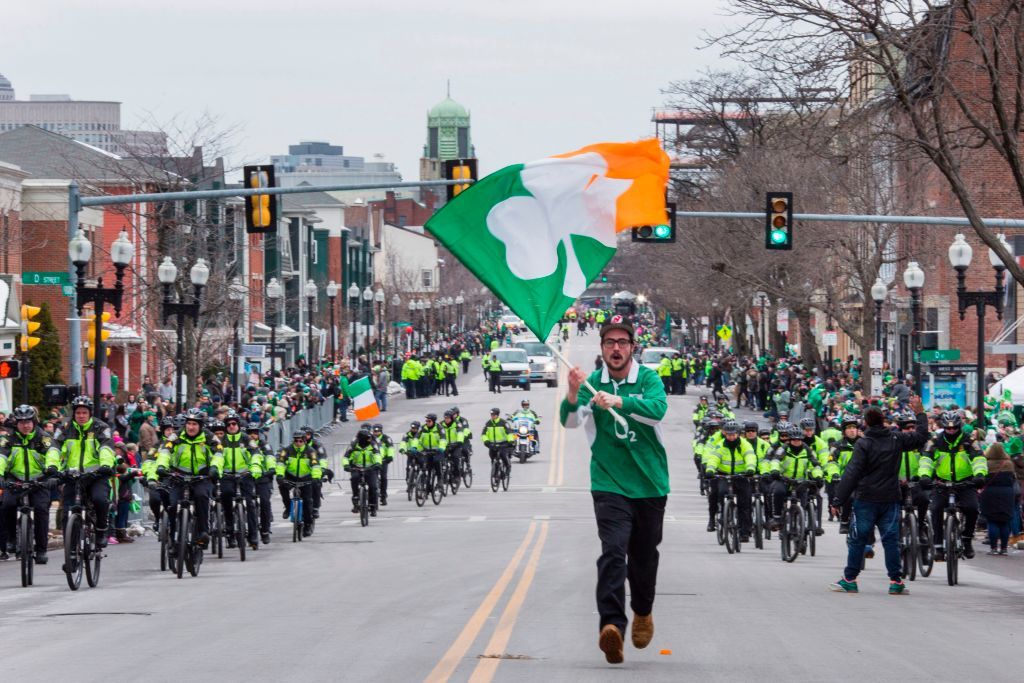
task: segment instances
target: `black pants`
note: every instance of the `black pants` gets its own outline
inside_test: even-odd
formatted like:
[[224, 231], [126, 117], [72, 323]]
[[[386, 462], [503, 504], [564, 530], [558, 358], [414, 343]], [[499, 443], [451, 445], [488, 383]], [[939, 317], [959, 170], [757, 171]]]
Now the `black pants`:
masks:
[[272, 505], [272, 479], [265, 476], [255, 483], [255, 492], [260, 504], [259, 524], [260, 534], [270, 534], [273, 516]]
[[[29, 495], [29, 503], [33, 510], [33, 528], [35, 547], [35, 552], [46, 552], [48, 538], [50, 499], [50, 490], [44, 489], [32, 491]], [[0, 505], [0, 522], [3, 526], [6, 533], [6, 542], [13, 543], [17, 537], [15, 525], [17, 517], [18, 499], [10, 490], [5, 490]]]
[[352, 501], [354, 506], [358, 506], [358, 487], [365, 476], [369, 490], [368, 503], [371, 510], [376, 510], [378, 506], [379, 495], [379, 472], [377, 468], [371, 468], [364, 472], [353, 470], [351, 474]]
[[491, 371], [489, 378], [489, 388], [492, 393], [501, 393], [500, 378], [500, 373], [495, 371]]
[[599, 628], [609, 624], [616, 625], [624, 634], [628, 620], [625, 610], [625, 583], [629, 581], [631, 597], [630, 605], [634, 613], [643, 616], [651, 614], [655, 595], [659, 553], [657, 548], [662, 539], [663, 521], [667, 497], [632, 499], [615, 493], [594, 491], [592, 495], [602, 552], [597, 562], [597, 577], [596, 598], [599, 615]]
[[406, 394], [407, 399], [411, 399], [415, 398], [415, 386], [413, 380], [409, 379], [404, 379], [403, 382], [405, 388]]
[[[97, 532], [106, 531], [108, 524], [110, 505], [110, 493], [111, 489], [109, 479], [98, 478], [92, 480], [85, 488], [82, 493], [83, 504], [87, 500], [91, 501], [95, 513], [96, 527]], [[63, 488], [62, 503], [64, 510], [69, 510], [74, 503], [75, 495], [74, 485], [66, 484]]]
[[679, 395], [684, 393], [683, 384], [684, 381], [682, 375], [679, 373], [673, 373], [672, 378], [672, 393]]
[[384, 460], [380, 466], [379, 471], [379, 501], [386, 503], [387, 499], [388, 471], [391, 460]]
[[501, 446], [489, 446], [489, 456], [492, 462], [497, 458], [500, 458], [506, 471], [510, 469], [509, 447], [503, 445]]
[[468, 360], [462, 360], [462, 372], [464, 375], [468, 373], [469, 372], [470, 360], [466, 359]]
[[[149, 506], [154, 516], [154, 522], [158, 524], [160, 521], [163, 509], [169, 505], [169, 494], [165, 489], [152, 487], [149, 490]], [[154, 485], [156, 482], [152, 482]]]
[[449, 375], [446, 379], [446, 396], [449, 389], [452, 396], [458, 396], [458, 390], [456, 384], [456, 379], [454, 375]]
[[[210, 500], [213, 489], [213, 482], [208, 479], [191, 484], [192, 513], [196, 519], [199, 534], [209, 533]], [[171, 486], [169, 493], [169, 511], [172, 521], [172, 528], [177, 515], [177, 504], [181, 500], [185, 484], [178, 483]]]
[[319, 510], [322, 500], [322, 479], [315, 479], [312, 483], [312, 488], [313, 490], [312, 497], [314, 509]]
[[[247, 539], [251, 544], [257, 541], [257, 520], [254, 500], [255, 492], [255, 485], [251, 477], [246, 477], [238, 480], [237, 484], [247, 505]], [[234, 504], [236, 481], [229, 479], [224, 479], [221, 484], [221, 502], [224, 512], [226, 530], [234, 530]]]
[[[749, 535], [752, 524], [752, 495], [751, 482], [747, 480], [734, 480], [733, 489], [736, 497], [740, 531], [741, 535]], [[708, 493], [710, 519], [714, 519], [717, 514], [719, 500], [723, 499], [727, 492], [728, 482], [719, 479], [712, 482]]]
[[[955, 491], [956, 499], [964, 512], [964, 526], [961, 533], [964, 539], [969, 539], [973, 537], [979, 515], [979, 502], [976, 488], [967, 488]], [[943, 518], [948, 499], [948, 492], [935, 490], [932, 494], [930, 506], [935, 546], [944, 548], [944, 535]]]

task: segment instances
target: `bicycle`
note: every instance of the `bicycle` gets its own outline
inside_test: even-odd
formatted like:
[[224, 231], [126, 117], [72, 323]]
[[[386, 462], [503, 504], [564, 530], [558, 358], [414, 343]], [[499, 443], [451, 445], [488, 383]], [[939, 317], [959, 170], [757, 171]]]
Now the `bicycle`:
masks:
[[806, 528], [808, 515], [799, 494], [801, 489], [810, 483], [804, 480], [782, 479], [788, 486], [788, 492], [781, 511], [781, 518], [782, 524], [779, 534], [781, 559], [785, 562], [792, 563], [798, 555], [806, 552], [807, 537]]
[[459, 454], [459, 458], [462, 482], [466, 489], [470, 489], [473, 481], [473, 473], [471, 463], [471, 445], [465, 442], [460, 449]]
[[943, 511], [944, 523], [943, 522], [947, 575], [947, 581], [950, 586], [958, 585], [958, 568], [959, 560], [966, 559], [962, 533], [964, 526], [964, 512], [955, 495], [957, 491], [969, 489], [973, 484], [954, 483], [948, 484], [936, 481], [935, 486], [938, 491], [948, 493], [947, 504]]
[[357, 488], [356, 499], [357, 497], [356, 506], [359, 511], [361, 526], [365, 527], [369, 525], [370, 511], [370, 493], [366, 474], [373, 468], [365, 467], [349, 466], [352, 474], [359, 473], [361, 476]]
[[[224, 474], [223, 478], [231, 480], [234, 485], [234, 493], [231, 503], [234, 523], [232, 528], [227, 529], [227, 534], [233, 537], [239, 551], [240, 562], [246, 561], [248, 538], [248, 520], [249, 504], [242, 492], [241, 484], [244, 477], [250, 475], [232, 474]], [[259, 544], [253, 543], [251, 549], [256, 550]]]
[[74, 487], [74, 499], [67, 513], [63, 537], [65, 560], [63, 568], [69, 587], [73, 591], [78, 590], [81, 584], [83, 569], [90, 588], [98, 585], [103, 554], [96, 541], [96, 514], [90, 498], [83, 500], [82, 489], [98, 477], [95, 473], [66, 472], [62, 478], [66, 484]]
[[[292, 523], [293, 533], [292, 541], [294, 543], [303, 541], [304, 527], [304, 504], [302, 499], [301, 490], [306, 487], [312, 484], [311, 480], [299, 481], [284, 480], [284, 485], [292, 489], [289, 518]], [[315, 523], [311, 516], [310, 523], [310, 536], [312, 534]]]
[[21, 581], [23, 587], [33, 586], [33, 580], [35, 560], [34, 528], [35, 522], [33, 510], [31, 503], [31, 494], [42, 489], [49, 489], [48, 480], [37, 480], [30, 481], [11, 481], [7, 482], [7, 488], [18, 501], [18, 514], [16, 528], [16, 543], [17, 553], [20, 559]]
[[816, 542], [817, 532], [819, 528], [818, 523], [818, 502], [817, 498], [818, 486], [816, 482], [810, 481], [807, 490], [807, 496], [806, 501], [802, 501], [802, 507], [806, 513], [805, 532], [805, 538], [801, 552], [801, 554], [805, 554], [809, 553], [812, 557], [816, 555]]
[[[423, 476], [424, 480], [425, 489], [430, 495], [432, 501], [435, 506], [439, 505], [445, 494], [445, 485], [443, 477], [443, 465], [445, 457], [441, 451], [435, 450], [424, 452], [428, 459], [426, 467], [426, 471]], [[441, 472], [438, 471], [438, 463], [441, 463]]]
[[172, 473], [165, 475], [168, 483], [178, 483], [182, 485], [181, 499], [177, 503], [176, 521], [173, 534], [169, 534], [169, 552], [172, 552], [171, 561], [171, 569], [179, 579], [183, 578], [185, 568], [193, 578], [198, 576], [204, 555], [204, 546], [198, 542], [199, 533], [197, 516], [193, 512], [193, 485], [208, 480], [206, 475], [188, 475]]
[[770, 539], [770, 529], [768, 525], [767, 520], [764, 498], [761, 488], [761, 477], [756, 477], [751, 481], [752, 491], [752, 535], [756, 549], [764, 549], [764, 540]]
[[734, 481], [741, 478], [745, 478], [745, 475], [715, 475], [712, 479], [725, 481], [727, 486], [725, 494], [719, 497], [716, 531], [721, 540], [720, 544], [725, 546], [729, 555], [739, 552], [741, 548], [738, 513], [738, 507], [734, 485]]
[[916, 580], [916, 576], [921, 548], [920, 538], [917, 520], [916, 508], [913, 503], [913, 492], [910, 484], [904, 484], [903, 489], [903, 499], [901, 508], [900, 531], [900, 550], [902, 570], [902, 577], [912, 581]]
[[445, 454], [444, 459], [444, 480], [452, 495], [456, 495], [460, 486], [462, 477], [459, 468], [459, 447], [455, 446], [451, 452]]
[[[157, 535], [159, 543], [160, 555], [160, 571], [167, 571], [169, 566], [173, 569], [173, 559], [170, 552], [172, 540], [170, 533], [171, 520], [169, 511], [166, 505], [162, 505], [161, 514], [157, 528]], [[169, 496], [169, 491], [168, 487], [155, 481], [147, 483], [147, 488], [162, 492], [166, 492]], [[167, 496], [162, 496], [164, 503], [167, 499]]]
[[215, 553], [218, 559], [222, 559], [224, 554], [224, 537], [225, 537], [223, 508], [220, 501], [221, 495], [220, 480], [215, 480], [214, 490], [210, 498], [210, 515], [209, 519], [210, 531], [211, 552]]
[[510, 464], [506, 464], [506, 459], [503, 455], [503, 449], [499, 447], [497, 456], [492, 459], [491, 466], [490, 483], [492, 492], [497, 492], [499, 485], [503, 490], [507, 491], [510, 478]]

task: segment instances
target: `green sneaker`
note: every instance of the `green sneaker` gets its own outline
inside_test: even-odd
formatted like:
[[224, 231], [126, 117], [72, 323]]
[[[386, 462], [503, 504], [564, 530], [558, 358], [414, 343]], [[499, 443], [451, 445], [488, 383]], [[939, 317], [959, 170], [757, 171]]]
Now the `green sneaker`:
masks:
[[909, 590], [905, 584], [901, 581], [891, 581], [888, 592], [891, 595], [905, 595], [909, 594]]
[[840, 578], [837, 582], [829, 585], [829, 589], [835, 592], [854, 593], [858, 593], [858, 587], [856, 581], [849, 581], [844, 578]]

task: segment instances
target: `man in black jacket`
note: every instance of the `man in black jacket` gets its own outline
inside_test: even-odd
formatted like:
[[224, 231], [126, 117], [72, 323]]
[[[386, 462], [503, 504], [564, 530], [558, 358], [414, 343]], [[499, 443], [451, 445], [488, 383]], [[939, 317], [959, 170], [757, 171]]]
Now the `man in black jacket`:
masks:
[[900, 458], [902, 451], [920, 448], [929, 438], [927, 417], [919, 397], [911, 396], [910, 407], [916, 417], [916, 430], [912, 432], [895, 432], [885, 427], [882, 413], [876, 408], [869, 409], [863, 416], [867, 427], [863, 437], [857, 441], [852, 456], [836, 489], [833, 514], [853, 495], [852, 514], [847, 538], [848, 558], [843, 577], [829, 587], [835, 592], [858, 592], [856, 581], [863, 560], [865, 544], [872, 529], [877, 526], [884, 549], [886, 567], [890, 580], [889, 593], [897, 595], [908, 592], [902, 581], [899, 545], [899, 528], [901, 501], [899, 478]]

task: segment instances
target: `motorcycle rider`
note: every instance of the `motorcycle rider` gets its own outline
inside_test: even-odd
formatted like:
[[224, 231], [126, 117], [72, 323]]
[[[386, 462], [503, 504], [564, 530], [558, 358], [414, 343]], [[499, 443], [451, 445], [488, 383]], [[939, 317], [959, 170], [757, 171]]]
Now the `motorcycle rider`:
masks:
[[[110, 504], [110, 479], [115, 463], [111, 428], [104, 422], [93, 417], [93, 402], [88, 396], [80, 395], [71, 402], [72, 417], [57, 430], [47, 454], [47, 476], [55, 476], [59, 468], [52, 463], [59, 462], [61, 469], [90, 475], [90, 480], [83, 482], [82, 498], [91, 500], [96, 516], [96, 541], [99, 548], [107, 547], [107, 526]], [[63, 509], [68, 510], [74, 503], [75, 495], [74, 486], [66, 485], [63, 491]]]
[[534, 424], [532, 432], [534, 437], [535, 449], [538, 453], [540, 448], [539, 439], [539, 432], [538, 428], [540, 424], [539, 415], [530, 409], [530, 400], [522, 400], [520, 409], [512, 415], [512, 421], [520, 417], [525, 417], [533, 420]]
[[[10, 482], [32, 482], [43, 479], [47, 469], [59, 467], [59, 460], [51, 450], [52, 438], [38, 430], [38, 412], [33, 406], [23, 404], [16, 407], [9, 416], [15, 422], [15, 428], [9, 436], [0, 436], [0, 482], [5, 478]], [[50, 496], [49, 487], [33, 490], [29, 496], [29, 503], [33, 509], [35, 560], [37, 564], [47, 564], [47, 534], [49, 526]], [[14, 543], [16, 538], [15, 528], [19, 495], [14, 491], [0, 484], [4, 490], [0, 510], [0, 559], [7, 559], [7, 546]]]

